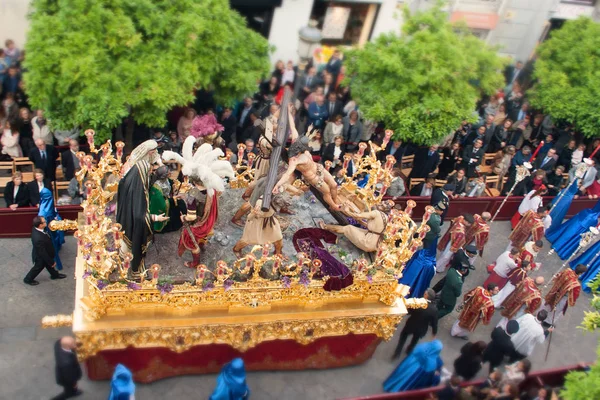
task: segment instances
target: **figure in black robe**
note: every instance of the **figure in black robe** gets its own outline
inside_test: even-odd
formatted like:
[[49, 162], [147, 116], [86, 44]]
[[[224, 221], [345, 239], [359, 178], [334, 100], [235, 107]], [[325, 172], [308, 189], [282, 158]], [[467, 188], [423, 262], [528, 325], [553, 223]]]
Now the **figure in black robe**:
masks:
[[133, 257], [131, 264], [131, 277], [138, 278], [140, 271], [140, 265], [143, 265], [143, 260], [147, 249], [152, 239], [152, 225], [151, 216], [148, 208], [149, 204], [150, 164], [146, 161], [139, 161], [131, 168], [119, 182], [117, 195], [118, 197], [116, 220], [122, 227], [124, 233], [123, 240], [132, 253]]

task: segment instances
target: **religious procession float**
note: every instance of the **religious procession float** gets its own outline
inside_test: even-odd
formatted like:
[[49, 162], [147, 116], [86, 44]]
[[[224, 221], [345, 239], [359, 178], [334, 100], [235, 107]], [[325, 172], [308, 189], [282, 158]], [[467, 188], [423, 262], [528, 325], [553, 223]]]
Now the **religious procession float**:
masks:
[[419, 225], [410, 218], [414, 204], [410, 199], [403, 210], [382, 199], [390, 183], [394, 157], [379, 161], [376, 153], [386, 147], [393, 132], [387, 132], [382, 144], [361, 144], [358, 152], [339, 161], [342, 172], [333, 177], [329, 172], [330, 166], [314, 163], [303, 137], [299, 139], [291, 117], [288, 92], [284, 98], [280, 114], [265, 119], [256, 157], [240, 143], [237, 154], [224, 152], [217, 146], [219, 126], [212, 116], [198, 117], [194, 132], [183, 144], [182, 155], [167, 150], [159, 154], [155, 140], [142, 143], [124, 160], [122, 141], [94, 147], [94, 131], [86, 131], [92, 154], [78, 154], [82, 168], [76, 176], [86, 196], [79, 220], [53, 221], [49, 229], [74, 231], [78, 249], [75, 269], [76, 289], [73, 315], [47, 316], [42, 322], [45, 327], [71, 326], [79, 344], [78, 353], [91, 379], [109, 379], [117, 363], [125, 362], [140, 383], [171, 376], [215, 372], [234, 357], [242, 356], [249, 370], [273, 370], [339, 367], [361, 363], [370, 358], [381, 340], [389, 340], [409, 307], [427, 307], [424, 299], [405, 299], [410, 287], [398, 284], [405, 264], [421, 246], [433, 208], [428, 206]]

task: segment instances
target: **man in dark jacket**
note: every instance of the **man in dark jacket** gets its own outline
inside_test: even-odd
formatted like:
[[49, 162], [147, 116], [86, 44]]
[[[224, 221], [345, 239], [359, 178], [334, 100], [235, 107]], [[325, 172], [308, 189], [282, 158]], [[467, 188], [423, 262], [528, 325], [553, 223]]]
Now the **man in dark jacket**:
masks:
[[393, 354], [392, 359], [397, 358], [401, 353], [408, 336], [412, 334], [413, 336], [409, 345], [407, 348], [407, 353], [410, 354], [420, 339], [426, 335], [429, 326], [431, 325], [433, 338], [437, 335], [438, 323], [438, 311], [436, 307], [432, 302], [435, 297], [435, 292], [431, 289], [426, 289], [424, 296], [428, 304], [426, 309], [419, 308], [415, 309], [409, 309], [409, 316], [403, 329], [397, 346]]
[[77, 140], [71, 139], [69, 142], [69, 150], [64, 151], [61, 155], [61, 162], [63, 170], [64, 180], [69, 182], [75, 175], [75, 173], [80, 167], [79, 159], [77, 158], [77, 154], [79, 151], [79, 144]]
[[433, 145], [428, 148], [421, 148], [416, 151], [413, 163], [413, 167], [409, 175], [409, 179], [412, 178], [425, 178], [436, 169], [439, 163], [440, 159], [438, 151], [438, 145]]
[[56, 383], [64, 388], [63, 392], [52, 399], [54, 400], [65, 399], [81, 395], [82, 391], [77, 388], [77, 383], [82, 377], [82, 371], [78, 361], [77, 356], [75, 351], [76, 347], [76, 343], [74, 337], [66, 336], [55, 342], [54, 351], [56, 364], [55, 368], [56, 378]]
[[491, 334], [491, 341], [487, 346], [483, 354], [483, 360], [490, 363], [489, 368], [490, 373], [497, 367], [501, 365], [505, 357], [511, 355], [514, 351], [514, 346], [511, 340], [511, 336], [520, 330], [518, 322], [514, 320], [509, 320], [506, 326], [506, 331], [501, 327], [496, 327]]
[[473, 145], [467, 146], [465, 148], [462, 155], [462, 159], [463, 159], [461, 167], [465, 169], [466, 175], [469, 179], [470, 178], [477, 176], [477, 172], [476, 168], [480, 165], [483, 159], [485, 153], [484, 152], [483, 143], [481, 139], [478, 138], [474, 140]]
[[33, 286], [40, 284], [35, 279], [40, 272], [45, 268], [50, 274], [52, 280], [67, 278], [66, 275], [58, 272], [55, 268], [56, 264], [54, 258], [55, 252], [51, 238], [44, 230], [46, 223], [44, 217], [36, 216], [33, 220], [33, 227], [31, 235], [31, 238], [33, 246], [32, 254], [33, 266], [24, 279], [24, 283]]
[[42, 170], [47, 178], [51, 181], [55, 181], [56, 162], [58, 155], [54, 147], [50, 145], [46, 145], [42, 139], [36, 139], [35, 142], [36, 147], [31, 150], [29, 154], [29, 159], [34, 163], [35, 167]]
[[35, 168], [34, 173], [34, 180], [26, 184], [27, 190], [29, 197], [29, 204], [32, 206], [37, 207], [39, 206], [40, 198], [39, 192], [45, 187], [52, 191], [52, 187], [48, 179], [45, 178], [44, 172], [40, 169]]

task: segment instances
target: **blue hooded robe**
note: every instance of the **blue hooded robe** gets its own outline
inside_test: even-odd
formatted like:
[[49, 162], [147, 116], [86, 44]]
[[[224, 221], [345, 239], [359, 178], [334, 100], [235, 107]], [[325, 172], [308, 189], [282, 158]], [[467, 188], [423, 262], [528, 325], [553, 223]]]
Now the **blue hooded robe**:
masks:
[[574, 253], [579, 244], [581, 234], [589, 230], [589, 228], [596, 225], [600, 211], [600, 202], [599, 200], [593, 208], [582, 210], [570, 219], [559, 226], [555, 229], [546, 233], [546, 238], [552, 243], [552, 247], [561, 259], [565, 260]]
[[429, 288], [431, 281], [436, 272], [436, 257], [438, 238], [432, 240], [429, 246], [418, 251], [414, 254], [406, 265], [403, 271], [403, 276], [399, 279], [399, 283], [410, 287], [410, 291], [406, 298], [414, 297], [418, 298], [422, 297], [426, 289]]
[[418, 344], [410, 354], [405, 358], [385, 381], [383, 385], [385, 392], [397, 392], [427, 388], [437, 386], [440, 382], [440, 373], [443, 363], [440, 354], [443, 347], [442, 342], [436, 339], [430, 342]]
[[552, 220], [551, 225], [547, 232], [549, 233], [559, 227], [563, 221], [574, 198], [578, 191], [577, 179], [569, 186], [561, 190], [554, 198], [551, 203], [552, 206], [559, 198], [564, 191], [564, 195], [550, 213]]
[[[43, 188], [40, 192], [40, 199], [38, 215], [44, 217], [49, 227], [50, 222], [54, 220], [59, 221], [63, 219], [59, 215], [55, 207], [54, 199], [51, 191], [47, 188]], [[51, 237], [55, 253], [56, 270], [62, 270], [63, 268], [62, 263], [59, 256], [59, 252], [63, 244], [65, 243], [63, 231], [51, 231], [48, 226], [46, 229], [50, 237]]]
[[588, 270], [583, 274], [579, 278], [584, 292], [591, 293], [591, 289], [588, 285], [595, 279], [600, 271], [600, 256], [596, 257], [595, 258], [596, 254], [600, 252], [600, 241], [597, 241], [584, 252], [576, 258], [570, 262], [570, 266], [573, 270], [578, 264], [583, 264], [587, 266]]
[[129, 400], [131, 395], [135, 394], [135, 385], [133, 381], [132, 374], [124, 365], [118, 364], [113, 375], [111, 382], [111, 391], [108, 400]]
[[217, 378], [217, 385], [209, 400], [239, 400], [248, 399], [250, 392], [246, 382], [246, 374], [243, 360], [240, 358], [236, 358], [222, 368], [221, 372]]

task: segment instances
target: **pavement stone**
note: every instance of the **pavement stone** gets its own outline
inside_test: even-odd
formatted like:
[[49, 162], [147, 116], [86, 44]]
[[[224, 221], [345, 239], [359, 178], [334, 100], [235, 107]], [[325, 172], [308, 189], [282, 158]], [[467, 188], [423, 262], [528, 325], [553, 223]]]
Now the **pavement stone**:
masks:
[[[0, 295], [3, 300], [0, 304], [0, 399], [38, 400], [49, 398], [61, 392], [54, 380], [53, 344], [60, 336], [71, 333], [69, 328], [45, 330], [40, 327], [41, 318], [46, 315], [72, 313], [75, 281], [72, 277], [75, 255], [75, 240], [67, 236], [61, 255], [68, 279], [52, 282], [44, 271], [39, 276], [40, 285], [33, 287], [23, 285], [22, 280], [30, 265], [30, 239], [0, 239], [0, 269]], [[379, 346], [371, 359], [359, 366], [326, 370], [288, 371], [264, 371], [247, 373], [253, 399], [267, 400], [276, 399], [294, 400], [315, 399], [334, 399], [382, 392], [382, 383], [400, 362], [389, 360], [398, 340], [401, 325], [393, 338]], [[589, 301], [592, 297], [584, 293], [575, 307], [562, 318], [554, 332], [548, 360], [544, 361], [546, 346], [538, 346], [530, 357], [534, 370], [595, 361], [598, 334], [584, 332], [578, 328], [586, 311], [590, 310]], [[149, 384], [137, 384], [136, 398], [147, 400], [170, 398], [207, 398], [215, 386], [216, 374], [169, 378]], [[464, 285], [465, 292], [482, 283], [487, 275], [485, 266], [491, 262], [505, 249], [510, 228], [509, 222], [497, 222], [492, 225], [491, 238], [482, 258], [476, 262], [477, 269], [470, 274]], [[449, 330], [457, 315], [454, 311], [440, 321], [438, 337], [445, 345], [441, 355], [447, 368], [452, 370], [452, 365], [465, 341], [449, 336]], [[108, 381], [90, 381], [86, 377], [79, 383], [85, 394], [80, 398], [86, 400], [106, 399], [110, 390]], [[549, 280], [562, 263], [556, 255], [548, 256], [548, 243], [539, 258], [543, 265], [541, 271], [535, 272]], [[499, 312], [488, 326], [479, 326], [470, 339], [489, 341], [491, 331], [500, 318]], [[485, 365], [478, 376], [483, 377], [488, 369]], [[433, 284], [444, 275], [434, 277]]]

